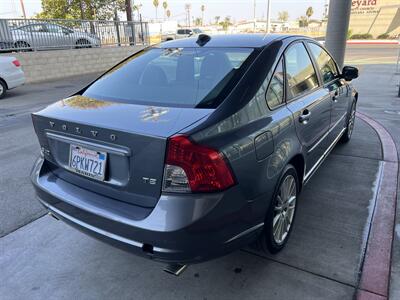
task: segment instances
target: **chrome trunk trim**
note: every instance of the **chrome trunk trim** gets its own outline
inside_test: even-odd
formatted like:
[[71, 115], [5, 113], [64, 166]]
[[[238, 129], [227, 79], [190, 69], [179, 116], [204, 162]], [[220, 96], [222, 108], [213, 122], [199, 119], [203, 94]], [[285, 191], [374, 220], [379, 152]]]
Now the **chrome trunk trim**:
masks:
[[50, 139], [51, 139], [59, 141], [70, 144], [78, 145], [92, 150], [101, 151], [105, 151], [105, 152], [114, 154], [122, 156], [131, 156], [131, 152], [130, 149], [124, 147], [118, 146], [112, 146], [86, 141], [84, 140], [57, 134], [50, 132], [46, 132], [46, 136]]

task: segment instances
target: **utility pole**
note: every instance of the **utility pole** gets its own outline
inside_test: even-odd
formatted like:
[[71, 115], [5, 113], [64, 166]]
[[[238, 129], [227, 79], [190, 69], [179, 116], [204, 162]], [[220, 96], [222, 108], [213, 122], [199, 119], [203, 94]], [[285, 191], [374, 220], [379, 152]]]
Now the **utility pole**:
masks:
[[254, 0], [253, 5], [253, 15], [254, 21], [253, 32], [257, 31], [256, 30], [256, 0]]
[[21, 9], [23, 14], [24, 19], [26, 19], [26, 14], [23, 0], [20, 0]]
[[271, 4], [271, 0], [267, 0], [267, 12], [266, 27], [266, 33], [270, 33], [270, 20]]
[[340, 67], [341, 68], [343, 67], [346, 45], [347, 35], [349, 24], [351, 8], [351, 0], [331, 0], [329, 5], [328, 22], [327, 27], [326, 40], [325, 44], [327, 48], [331, 53]]

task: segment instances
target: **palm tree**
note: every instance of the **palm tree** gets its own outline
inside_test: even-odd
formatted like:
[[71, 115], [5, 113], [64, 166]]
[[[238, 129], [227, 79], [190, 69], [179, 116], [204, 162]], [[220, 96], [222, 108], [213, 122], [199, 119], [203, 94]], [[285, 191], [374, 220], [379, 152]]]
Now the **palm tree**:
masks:
[[167, 6], [168, 8], [168, 4], [165, 0], [162, 5], [164, 10], [164, 19], [165, 21]]
[[171, 11], [169, 10], [167, 10], [166, 13], [167, 18], [169, 19], [171, 15]]
[[157, 21], [158, 16], [158, 12], [159, 0], [153, 0], [153, 4], [155, 8], [155, 16], [157, 17], [155, 17]]
[[288, 21], [289, 17], [289, 15], [287, 11], [281, 11], [283, 12], [279, 12], [278, 15], [278, 20], [283, 21], [281, 22], [285, 22]]
[[143, 5], [141, 4], [134, 4], [136, 5], [132, 5], [132, 10], [135, 11], [135, 9], [138, 13], [139, 16], [140, 14], [140, 9], [141, 9]]
[[205, 5], [201, 5], [201, 10], [202, 14], [201, 19], [201, 25], [205, 24], [204, 23], [204, 17]]
[[190, 16], [191, 4], [187, 3], [186, 5], [185, 3], [185, 8], [187, 15], [187, 26], [190, 27]]
[[224, 20], [225, 21], [220, 22], [220, 26], [221, 24], [223, 28], [223, 30], [227, 31], [229, 26], [233, 25], [232, 24], [230, 20], [230, 16], [226, 16]]
[[202, 19], [201, 18], [197, 18], [194, 20], [195, 26], [200, 26], [202, 22]]
[[142, 4], [135, 4], [137, 5], [133, 5], [132, 8], [133, 11], [137, 11], [138, 16], [140, 16], [140, 9], [142, 8]]
[[306, 27], [308, 26], [308, 22], [307, 17], [303, 16], [300, 16], [298, 20], [299, 24], [299, 27]]
[[312, 16], [314, 12], [313, 13], [313, 9], [310, 5], [310, 7], [308, 7], [306, 11], [307, 21], [309, 22], [310, 17]]
[[217, 24], [219, 24], [220, 16], [215, 16], [215, 24], [219, 25]]

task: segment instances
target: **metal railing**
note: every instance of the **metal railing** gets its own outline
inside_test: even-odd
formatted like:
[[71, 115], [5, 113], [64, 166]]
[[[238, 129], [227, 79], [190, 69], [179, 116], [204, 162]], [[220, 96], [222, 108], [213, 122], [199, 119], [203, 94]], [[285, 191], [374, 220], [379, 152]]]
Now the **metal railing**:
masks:
[[148, 22], [142, 22], [112, 21], [90, 20], [75, 20], [53, 19], [0, 19], [0, 52], [15, 51], [28, 51], [75, 48], [84, 48], [113, 46], [146, 45], [149, 43]]

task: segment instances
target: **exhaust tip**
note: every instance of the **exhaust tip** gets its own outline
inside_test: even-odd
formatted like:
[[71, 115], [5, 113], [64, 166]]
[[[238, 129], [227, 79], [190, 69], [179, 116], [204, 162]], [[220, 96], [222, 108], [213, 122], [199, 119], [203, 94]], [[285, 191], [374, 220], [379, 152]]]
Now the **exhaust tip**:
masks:
[[164, 271], [170, 274], [177, 276], [181, 275], [183, 272], [187, 267], [187, 265], [181, 264], [168, 264], [164, 269]]

